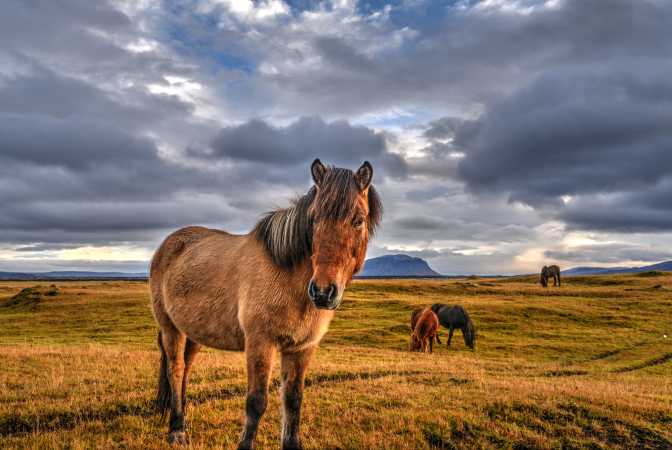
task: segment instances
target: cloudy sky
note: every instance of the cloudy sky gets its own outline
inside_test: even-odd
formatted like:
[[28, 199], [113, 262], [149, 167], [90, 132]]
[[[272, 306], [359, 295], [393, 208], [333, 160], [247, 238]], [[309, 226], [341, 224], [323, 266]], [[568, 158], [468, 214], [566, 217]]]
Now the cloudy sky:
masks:
[[434, 268], [447, 274], [537, 272], [539, 264], [554, 262], [562, 265], [640, 265], [672, 258], [672, 3], [667, 0], [510, 0], [456, 1], [168, 0], [118, 1], [62, 0], [4, 0], [0, 22], [0, 270], [34, 271], [71, 269], [144, 271], [154, 248], [169, 231], [190, 223], [247, 233], [262, 212], [283, 205], [310, 186], [309, 165], [314, 158], [354, 169], [367, 159], [374, 165], [374, 180], [386, 206], [382, 229], [370, 247], [369, 256], [401, 252], [425, 257]]

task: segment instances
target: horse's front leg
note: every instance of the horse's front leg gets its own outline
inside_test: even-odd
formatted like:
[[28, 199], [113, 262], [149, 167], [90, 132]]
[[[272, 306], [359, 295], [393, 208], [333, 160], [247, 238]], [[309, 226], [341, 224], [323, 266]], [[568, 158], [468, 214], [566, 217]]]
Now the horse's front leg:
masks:
[[281, 360], [282, 384], [283, 417], [282, 434], [282, 450], [298, 450], [302, 449], [299, 432], [300, 424], [300, 418], [304, 384], [306, 371], [315, 349], [316, 348], [312, 347], [299, 352], [289, 353], [283, 353]]
[[238, 447], [239, 450], [255, 449], [255, 440], [260, 420], [266, 409], [268, 401], [268, 391], [270, 375], [272, 369], [275, 352], [275, 346], [270, 342], [251, 339], [246, 339], [245, 347], [246, 349], [247, 369], [248, 387], [245, 407], [246, 411], [246, 417], [244, 429]]

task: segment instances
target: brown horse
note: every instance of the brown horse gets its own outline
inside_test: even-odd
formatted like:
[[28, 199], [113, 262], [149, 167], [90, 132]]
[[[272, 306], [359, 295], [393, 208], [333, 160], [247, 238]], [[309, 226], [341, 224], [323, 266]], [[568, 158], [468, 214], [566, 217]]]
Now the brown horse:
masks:
[[421, 308], [413, 311], [411, 319], [411, 327], [412, 331], [410, 347], [410, 351], [419, 351], [426, 352], [429, 344], [429, 353], [433, 353], [433, 341], [435, 338], [440, 345], [438, 332], [439, 322], [435, 313], [429, 308]]
[[555, 265], [548, 266], [544, 266], [541, 271], [540, 278], [540, 284], [544, 287], [548, 287], [548, 279], [552, 277], [554, 282], [554, 286], [561, 286], [560, 274], [560, 270], [559, 266]]
[[187, 378], [195, 357], [202, 345], [227, 350], [246, 351], [248, 381], [245, 423], [238, 449], [253, 449], [259, 422], [267, 407], [269, 380], [276, 353], [281, 354], [282, 402], [283, 406], [282, 449], [301, 449], [299, 434], [300, 412], [306, 368], [342, 299], [344, 290], [364, 262], [367, 245], [381, 219], [383, 206], [371, 183], [373, 170], [367, 161], [354, 173], [350, 170], [324, 166], [317, 158], [310, 167], [315, 186], [290, 207], [269, 213], [247, 235], [233, 235], [223, 231], [197, 227], [184, 228], [168, 236], [154, 255], [150, 271], [150, 284], [153, 312], [160, 329], [158, 340], [162, 355], [156, 407], [163, 413], [170, 409], [168, 441], [183, 445], [187, 443], [184, 420]]

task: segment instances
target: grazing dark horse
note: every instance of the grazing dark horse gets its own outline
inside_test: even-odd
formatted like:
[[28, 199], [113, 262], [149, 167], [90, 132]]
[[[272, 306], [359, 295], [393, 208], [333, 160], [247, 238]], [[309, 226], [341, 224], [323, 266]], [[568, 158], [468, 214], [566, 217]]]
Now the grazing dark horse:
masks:
[[223, 231], [197, 227], [184, 228], [169, 235], [156, 252], [152, 260], [149, 280], [154, 316], [160, 328], [158, 340], [161, 351], [161, 361], [157, 407], [163, 413], [170, 409], [168, 442], [187, 445], [184, 421], [187, 377], [201, 345], [227, 350], [245, 351], [247, 363], [247, 394], [245, 406], [245, 423], [238, 449], [253, 449], [259, 422], [267, 407], [269, 380], [276, 353], [281, 353], [281, 367], [283, 418], [281, 438], [283, 449], [300, 449], [299, 426], [304, 380], [308, 364], [342, 299], [344, 290], [363, 264], [368, 243], [381, 219], [383, 205], [371, 183], [373, 170], [367, 161], [357, 171], [325, 166], [317, 158], [310, 168], [315, 185], [290, 207], [269, 213], [247, 235], [234, 235]]
[[540, 278], [540, 284], [544, 287], [548, 287], [548, 279], [552, 277], [554, 282], [554, 286], [561, 286], [560, 274], [560, 270], [559, 266], [555, 265], [548, 266], [544, 266], [541, 271]]
[[429, 308], [421, 308], [413, 311], [411, 321], [411, 326], [412, 332], [411, 336], [410, 351], [419, 351], [426, 352], [429, 344], [429, 353], [433, 353], [433, 341], [435, 338], [440, 345], [438, 333], [439, 323], [436, 314]]
[[441, 325], [449, 330], [449, 335], [447, 345], [449, 347], [452, 339], [453, 333], [455, 329], [461, 329], [465, 345], [473, 350], [475, 348], [476, 332], [474, 325], [468, 313], [463, 307], [458, 305], [450, 306], [443, 304], [433, 304], [431, 308], [437, 316]]

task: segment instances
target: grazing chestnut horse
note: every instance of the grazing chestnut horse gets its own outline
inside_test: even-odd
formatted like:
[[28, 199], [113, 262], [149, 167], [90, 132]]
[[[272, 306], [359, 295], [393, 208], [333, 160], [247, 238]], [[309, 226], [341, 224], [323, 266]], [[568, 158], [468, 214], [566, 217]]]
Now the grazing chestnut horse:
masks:
[[158, 340], [161, 351], [161, 361], [157, 407], [163, 413], [170, 409], [168, 442], [187, 445], [184, 420], [187, 378], [195, 357], [202, 345], [220, 349], [246, 352], [248, 386], [245, 408], [245, 423], [238, 449], [253, 449], [259, 422], [267, 407], [269, 380], [276, 353], [280, 353], [281, 364], [283, 419], [281, 439], [283, 449], [300, 449], [299, 426], [305, 373], [309, 362], [342, 299], [345, 288], [363, 264], [368, 243], [382, 217], [382, 204], [371, 183], [373, 170], [367, 161], [357, 171], [325, 166], [316, 158], [311, 167], [314, 186], [290, 207], [269, 213], [247, 235], [234, 235], [223, 231], [197, 227], [184, 228], [169, 235], [156, 252], [151, 263], [150, 284], [153, 312], [160, 328]]
[[560, 274], [560, 270], [559, 266], [555, 265], [548, 266], [544, 266], [541, 271], [540, 278], [540, 284], [544, 287], [548, 287], [548, 279], [552, 277], [554, 282], [554, 286], [561, 286]]
[[436, 314], [429, 308], [415, 309], [412, 314], [411, 323], [412, 334], [411, 337], [410, 351], [419, 351], [426, 352], [429, 344], [429, 353], [433, 353], [433, 341], [435, 338], [440, 345], [438, 333], [439, 323]]

